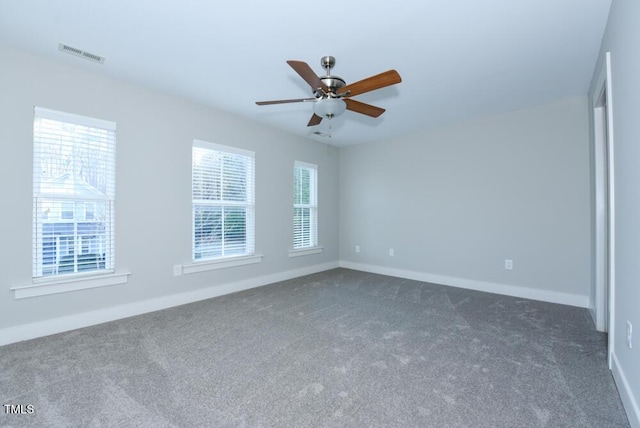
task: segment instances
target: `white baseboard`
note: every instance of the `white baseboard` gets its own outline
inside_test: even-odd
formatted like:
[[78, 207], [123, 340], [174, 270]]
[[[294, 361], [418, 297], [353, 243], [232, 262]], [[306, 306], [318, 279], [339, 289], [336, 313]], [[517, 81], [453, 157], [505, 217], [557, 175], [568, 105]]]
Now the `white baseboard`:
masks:
[[631, 427], [634, 428], [640, 428], [640, 408], [637, 400], [633, 393], [623, 370], [619, 363], [615, 351], [612, 355], [612, 372], [624, 407]]
[[8, 344], [68, 331], [168, 308], [224, 295], [298, 277], [337, 268], [339, 263], [336, 261], [244, 280], [220, 285], [213, 287], [165, 296], [138, 302], [111, 307], [23, 325], [5, 328], [0, 330], [0, 346]]
[[555, 292], [458, 278], [392, 268], [341, 261], [336, 261], [244, 280], [193, 291], [171, 295], [123, 305], [7, 328], [0, 330], [0, 346], [116, 320], [207, 299], [323, 271], [339, 267], [451, 286], [525, 298], [582, 307], [588, 307], [588, 297]]
[[[595, 308], [591, 307], [591, 305], [589, 305], [588, 309], [593, 322], [597, 329], [597, 318]], [[600, 331], [602, 330], [597, 330]]]
[[385, 275], [456, 287], [505, 295], [516, 297], [587, 308], [589, 304], [589, 296], [577, 295], [546, 290], [536, 289], [496, 283], [452, 277], [380, 266], [356, 263], [345, 261], [340, 261], [338, 266], [351, 269]]

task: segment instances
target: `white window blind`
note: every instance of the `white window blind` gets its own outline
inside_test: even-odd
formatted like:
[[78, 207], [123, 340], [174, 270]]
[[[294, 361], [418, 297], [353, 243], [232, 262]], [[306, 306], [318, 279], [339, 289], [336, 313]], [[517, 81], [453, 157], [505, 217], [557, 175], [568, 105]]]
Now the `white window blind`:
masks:
[[35, 107], [34, 113], [33, 222], [33, 278], [92, 272], [113, 272], [115, 259], [114, 246], [115, 160], [116, 138], [116, 123]]
[[227, 257], [249, 255], [254, 253], [255, 167], [254, 153], [246, 150], [195, 140], [192, 151], [192, 193], [193, 215], [193, 242], [192, 257], [194, 261]]
[[317, 199], [317, 165], [296, 161], [294, 162], [294, 202], [293, 209], [294, 225], [294, 237], [293, 248], [297, 249], [317, 246], [317, 210], [318, 206]]

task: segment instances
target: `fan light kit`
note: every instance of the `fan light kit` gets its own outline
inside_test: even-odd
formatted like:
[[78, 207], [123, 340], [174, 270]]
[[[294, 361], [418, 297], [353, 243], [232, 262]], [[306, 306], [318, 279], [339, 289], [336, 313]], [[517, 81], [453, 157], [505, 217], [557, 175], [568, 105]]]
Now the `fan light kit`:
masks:
[[330, 70], [335, 66], [335, 58], [331, 56], [323, 56], [320, 61], [327, 74], [321, 77], [316, 75], [308, 64], [302, 61], [290, 60], [286, 62], [311, 86], [314, 97], [310, 98], [290, 99], [270, 101], [260, 101], [255, 103], [259, 105], [265, 105], [302, 102], [314, 102], [313, 115], [306, 126], [319, 125], [323, 118], [331, 119], [342, 114], [345, 110], [349, 110], [372, 117], [379, 117], [385, 109], [351, 99], [350, 97], [399, 83], [403, 81], [397, 71], [391, 70], [375, 75], [348, 85], [341, 77], [331, 75]]
[[336, 98], [332, 98], [322, 98], [317, 100], [314, 104], [314, 114], [315, 114], [321, 117], [325, 117], [330, 118], [341, 115], [346, 109], [346, 104], [343, 100]]

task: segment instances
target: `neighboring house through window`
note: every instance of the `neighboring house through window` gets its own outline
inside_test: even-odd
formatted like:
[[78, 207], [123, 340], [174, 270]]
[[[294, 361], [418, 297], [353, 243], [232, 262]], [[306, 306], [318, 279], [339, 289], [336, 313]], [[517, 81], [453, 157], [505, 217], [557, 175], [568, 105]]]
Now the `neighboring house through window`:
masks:
[[317, 234], [317, 212], [318, 208], [317, 195], [317, 165], [296, 161], [294, 162], [294, 193], [293, 216], [294, 220], [293, 225], [294, 235], [293, 246], [294, 250], [314, 247], [318, 245]]
[[33, 228], [33, 278], [87, 272], [114, 272], [115, 143], [116, 123], [36, 107], [34, 118], [34, 158], [33, 199], [34, 205]]
[[193, 262], [254, 254], [254, 220], [255, 200], [254, 189], [255, 174], [254, 169], [255, 161], [253, 152], [227, 146], [194, 140], [192, 151], [192, 190], [193, 220], [192, 233], [193, 241], [192, 256]]

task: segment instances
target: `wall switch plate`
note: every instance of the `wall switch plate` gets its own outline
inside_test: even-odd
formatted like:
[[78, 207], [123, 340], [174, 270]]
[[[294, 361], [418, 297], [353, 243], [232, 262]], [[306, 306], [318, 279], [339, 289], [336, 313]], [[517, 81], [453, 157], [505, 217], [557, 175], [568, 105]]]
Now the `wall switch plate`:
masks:
[[357, 245], [355, 247], [355, 253], [360, 253], [360, 247], [361, 246]]
[[505, 259], [505, 269], [508, 270], [512, 270], [513, 268], [513, 260], [509, 259]]
[[182, 275], [182, 266], [180, 265], [174, 265], [173, 268], [173, 274], [174, 276], [178, 276]]
[[392, 248], [390, 249], [389, 250], [389, 256], [394, 256], [394, 249]]
[[626, 325], [627, 339], [627, 345], [629, 349], [632, 349], [632, 325], [630, 321], [627, 321]]

